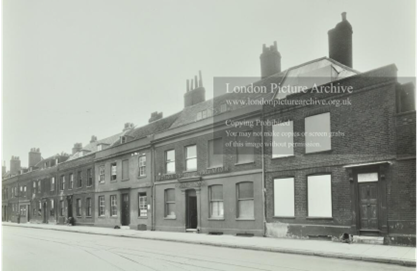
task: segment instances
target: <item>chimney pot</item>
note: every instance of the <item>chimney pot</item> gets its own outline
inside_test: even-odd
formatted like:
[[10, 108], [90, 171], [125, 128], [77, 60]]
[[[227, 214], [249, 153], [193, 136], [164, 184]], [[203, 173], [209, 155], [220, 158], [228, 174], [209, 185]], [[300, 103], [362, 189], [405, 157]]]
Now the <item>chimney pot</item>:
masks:
[[342, 21], [346, 21], [347, 19], [346, 15], [348, 14], [345, 12], [344, 12], [340, 15], [342, 15]]
[[264, 78], [268, 77], [274, 74], [281, 72], [281, 56], [277, 49], [277, 44], [274, 40], [274, 44], [267, 48], [265, 44], [263, 46], [263, 51], [261, 55], [260, 54], [261, 68], [261, 77]]
[[348, 67], [352, 67], [352, 36], [353, 30], [352, 32], [352, 27], [346, 18], [346, 12], [342, 12], [342, 21], [337, 24], [336, 27], [328, 31], [329, 49], [329, 57], [334, 60], [335, 60]]

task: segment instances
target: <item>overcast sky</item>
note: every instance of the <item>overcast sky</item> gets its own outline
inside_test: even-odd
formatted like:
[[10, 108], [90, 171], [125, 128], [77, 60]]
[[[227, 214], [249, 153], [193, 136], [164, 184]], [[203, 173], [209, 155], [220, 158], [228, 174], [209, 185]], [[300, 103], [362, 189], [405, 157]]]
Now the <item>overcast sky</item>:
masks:
[[122, 131], [124, 123], [146, 124], [152, 111], [163, 111], [164, 117], [177, 112], [183, 108], [183, 95], [186, 89], [186, 80], [197, 74], [198, 70], [202, 70], [207, 96], [211, 97], [213, 76], [260, 76], [259, 56], [264, 43], [270, 45], [276, 40], [282, 57], [282, 69], [328, 55], [327, 31], [341, 21], [341, 13], [346, 10], [347, 18], [353, 27], [353, 67], [362, 72], [393, 63], [397, 64], [399, 76], [413, 76], [415, 72], [415, 0], [389, 1], [337, 1], [333, 0], [309, 1], [203, 1], [73, 0], [60, 1], [52, 0], [4, 0], [3, 13], [3, 159], [9, 169], [11, 155], [21, 156], [22, 166], [26, 167], [30, 148], [40, 148], [44, 159], [62, 151], [70, 153], [74, 143], [81, 142], [86, 145], [94, 134], [100, 139]]

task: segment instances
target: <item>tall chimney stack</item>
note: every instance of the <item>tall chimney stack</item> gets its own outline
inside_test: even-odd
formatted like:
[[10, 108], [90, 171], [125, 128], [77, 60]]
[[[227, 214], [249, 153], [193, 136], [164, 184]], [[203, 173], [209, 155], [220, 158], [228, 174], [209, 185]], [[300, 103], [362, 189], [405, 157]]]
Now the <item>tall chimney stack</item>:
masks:
[[74, 153], [78, 152], [82, 150], [82, 143], [75, 143], [73, 148], [72, 149], [72, 154], [76, 154]]
[[[205, 89], [203, 86], [202, 75], [200, 70], [199, 73], [199, 80], [196, 75], [194, 78], [195, 79], [187, 80], [187, 90], [185, 94], [184, 95], [184, 107], [186, 107], [194, 105], [205, 101]], [[189, 84], [190, 81], [190, 86]]]
[[33, 167], [37, 164], [42, 160], [40, 150], [39, 148], [32, 148], [29, 153], [28, 165], [29, 168]]
[[267, 48], [265, 44], [264, 43], [262, 53], [260, 56], [261, 71], [261, 75], [262, 79], [270, 76], [277, 73], [281, 72], [281, 56], [277, 49], [277, 43], [275, 40], [274, 44]]
[[15, 175], [18, 174], [21, 169], [21, 163], [20, 158], [16, 156], [12, 156], [10, 162], [10, 173], [11, 175]]
[[336, 27], [328, 31], [329, 49], [329, 57], [334, 60], [335, 60], [344, 65], [353, 68], [352, 53], [352, 35], [353, 33], [351, 24], [347, 21], [346, 12], [342, 12], [342, 21], [337, 24]]

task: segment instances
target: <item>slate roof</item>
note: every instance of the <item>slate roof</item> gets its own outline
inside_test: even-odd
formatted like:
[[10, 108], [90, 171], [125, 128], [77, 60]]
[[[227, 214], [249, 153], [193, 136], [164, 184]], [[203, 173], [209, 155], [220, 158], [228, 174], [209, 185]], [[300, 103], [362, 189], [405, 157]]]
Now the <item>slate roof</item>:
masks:
[[73, 160], [84, 156], [83, 154], [86, 150], [88, 153], [89, 154], [98, 151], [98, 145], [104, 144], [108, 146], [110, 146], [115, 142], [121, 138], [119, 137], [125, 133], [126, 132], [122, 132], [116, 134], [94, 142], [87, 144], [81, 151], [74, 153], [76, 154], [71, 155], [69, 159], [67, 160]]

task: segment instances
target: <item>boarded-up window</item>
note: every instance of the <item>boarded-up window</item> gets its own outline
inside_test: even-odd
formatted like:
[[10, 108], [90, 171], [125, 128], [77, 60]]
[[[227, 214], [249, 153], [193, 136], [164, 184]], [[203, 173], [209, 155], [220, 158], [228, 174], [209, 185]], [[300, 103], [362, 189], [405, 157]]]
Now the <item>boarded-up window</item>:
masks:
[[127, 159], [122, 161], [122, 179], [125, 180], [129, 179], [129, 160]]
[[216, 167], [221, 167], [223, 164], [223, 142], [222, 138], [218, 138], [216, 139], [211, 140], [208, 142], [209, 160], [209, 167], [213, 168]]
[[253, 183], [251, 182], [245, 182], [237, 184], [237, 195], [238, 203], [237, 201], [238, 212], [237, 217], [240, 218], [250, 218], [250, 219], [254, 218], [254, 198]]
[[294, 150], [293, 145], [294, 141], [293, 134], [293, 121], [289, 121], [273, 125], [272, 148], [272, 158], [277, 158], [290, 156], [294, 156]]
[[330, 113], [324, 113], [322, 114], [316, 115], [305, 118], [305, 135], [306, 153], [310, 153], [331, 150], [331, 130]]
[[326, 175], [308, 176], [308, 217], [332, 217], [332, 203], [331, 180], [331, 175]]
[[279, 178], [274, 180], [274, 216], [285, 217], [294, 217], [294, 178]]

